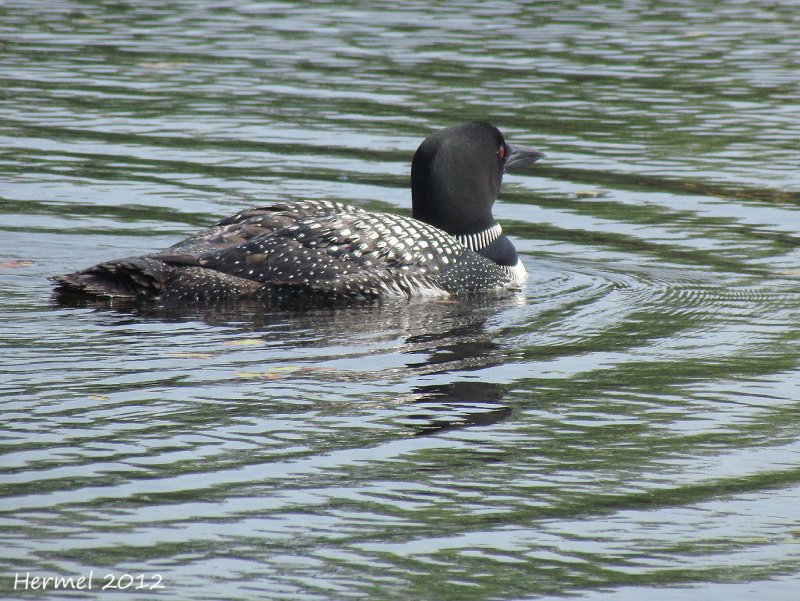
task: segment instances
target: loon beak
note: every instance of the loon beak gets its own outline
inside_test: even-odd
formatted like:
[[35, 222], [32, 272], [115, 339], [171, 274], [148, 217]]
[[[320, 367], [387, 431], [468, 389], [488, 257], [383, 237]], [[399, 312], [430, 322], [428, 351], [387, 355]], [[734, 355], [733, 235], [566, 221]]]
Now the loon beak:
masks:
[[521, 147], [509, 144], [510, 151], [511, 151], [505, 165], [505, 170], [513, 171], [521, 169], [546, 156], [545, 154], [537, 150], [528, 148]]

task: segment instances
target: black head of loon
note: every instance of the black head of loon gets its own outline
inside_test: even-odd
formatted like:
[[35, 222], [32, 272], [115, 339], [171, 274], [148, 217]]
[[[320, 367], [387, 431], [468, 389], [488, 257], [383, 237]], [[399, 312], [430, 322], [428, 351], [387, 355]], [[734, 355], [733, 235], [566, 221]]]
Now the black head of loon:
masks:
[[444, 129], [429, 137], [420, 145], [413, 158], [411, 176], [413, 216], [454, 236], [461, 237], [485, 231], [494, 225], [492, 207], [498, 195], [504, 171], [523, 167], [545, 156], [540, 151], [518, 147], [508, 144], [499, 130], [488, 122], [473, 122]]

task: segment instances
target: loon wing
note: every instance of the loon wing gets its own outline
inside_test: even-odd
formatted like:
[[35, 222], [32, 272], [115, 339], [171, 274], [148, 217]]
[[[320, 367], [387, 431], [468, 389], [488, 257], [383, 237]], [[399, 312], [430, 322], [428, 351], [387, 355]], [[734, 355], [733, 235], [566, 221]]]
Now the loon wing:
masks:
[[155, 297], [174, 289], [177, 293], [188, 292], [206, 296], [247, 293], [260, 288], [260, 284], [247, 279], [232, 277], [222, 272], [199, 268], [198, 257], [210, 251], [234, 247], [249, 240], [267, 235], [299, 220], [339, 213], [352, 213], [362, 210], [340, 203], [321, 201], [299, 201], [280, 203], [243, 210], [188, 238], [160, 252], [142, 256], [107, 261], [77, 272], [49, 277], [59, 293], [84, 295], [100, 297], [129, 298]]
[[261, 283], [268, 289], [279, 287], [326, 295], [356, 298], [369, 298], [426, 294], [442, 296], [448, 293], [437, 280], [462, 254], [471, 252], [454, 238], [434, 227], [410, 218], [397, 215], [356, 210], [307, 217], [264, 235], [254, 237], [240, 244], [202, 254], [197, 262], [203, 267]]
[[364, 212], [360, 209], [341, 203], [326, 201], [298, 201], [278, 203], [265, 206], [250, 208], [239, 212], [218, 222], [209, 228], [179, 242], [158, 254], [163, 255], [180, 255], [197, 256], [210, 251], [238, 245], [249, 240], [270, 234], [299, 220], [341, 213], [351, 213]]

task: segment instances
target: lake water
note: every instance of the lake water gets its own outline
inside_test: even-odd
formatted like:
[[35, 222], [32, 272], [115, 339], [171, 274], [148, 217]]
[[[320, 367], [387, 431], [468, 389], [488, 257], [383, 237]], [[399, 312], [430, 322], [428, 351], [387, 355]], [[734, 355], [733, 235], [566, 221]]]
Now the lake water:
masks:
[[[795, 2], [360, 2], [53, 2], [0, 3], [0, 598], [61, 599], [59, 592], [14, 590], [15, 576], [95, 576], [90, 599], [358, 599], [515, 600], [568, 596], [590, 600], [798, 599], [800, 558], [800, 13]], [[420, 140], [440, 128], [477, 118], [492, 120], [512, 142], [541, 148], [549, 156], [525, 174], [507, 175], [495, 215], [514, 240], [532, 277], [523, 291], [495, 301], [408, 303], [296, 310], [249, 307], [165, 312], [152, 307], [58, 306], [45, 276], [162, 248], [241, 208], [282, 200], [327, 199], [407, 214], [409, 162]], [[125, 593], [101, 591], [107, 573]]]

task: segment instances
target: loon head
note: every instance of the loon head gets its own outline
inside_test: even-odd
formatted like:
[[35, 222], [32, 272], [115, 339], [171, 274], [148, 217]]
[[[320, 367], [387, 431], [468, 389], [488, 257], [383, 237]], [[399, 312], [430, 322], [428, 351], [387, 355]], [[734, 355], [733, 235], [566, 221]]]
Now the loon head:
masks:
[[507, 143], [499, 130], [488, 122], [473, 122], [444, 129], [427, 138], [420, 146], [414, 156], [411, 169], [413, 214], [415, 218], [435, 226], [454, 236], [467, 236], [485, 231], [494, 225], [492, 207], [498, 195], [504, 171], [517, 169], [532, 163], [546, 155], [536, 150], [521, 148]]

